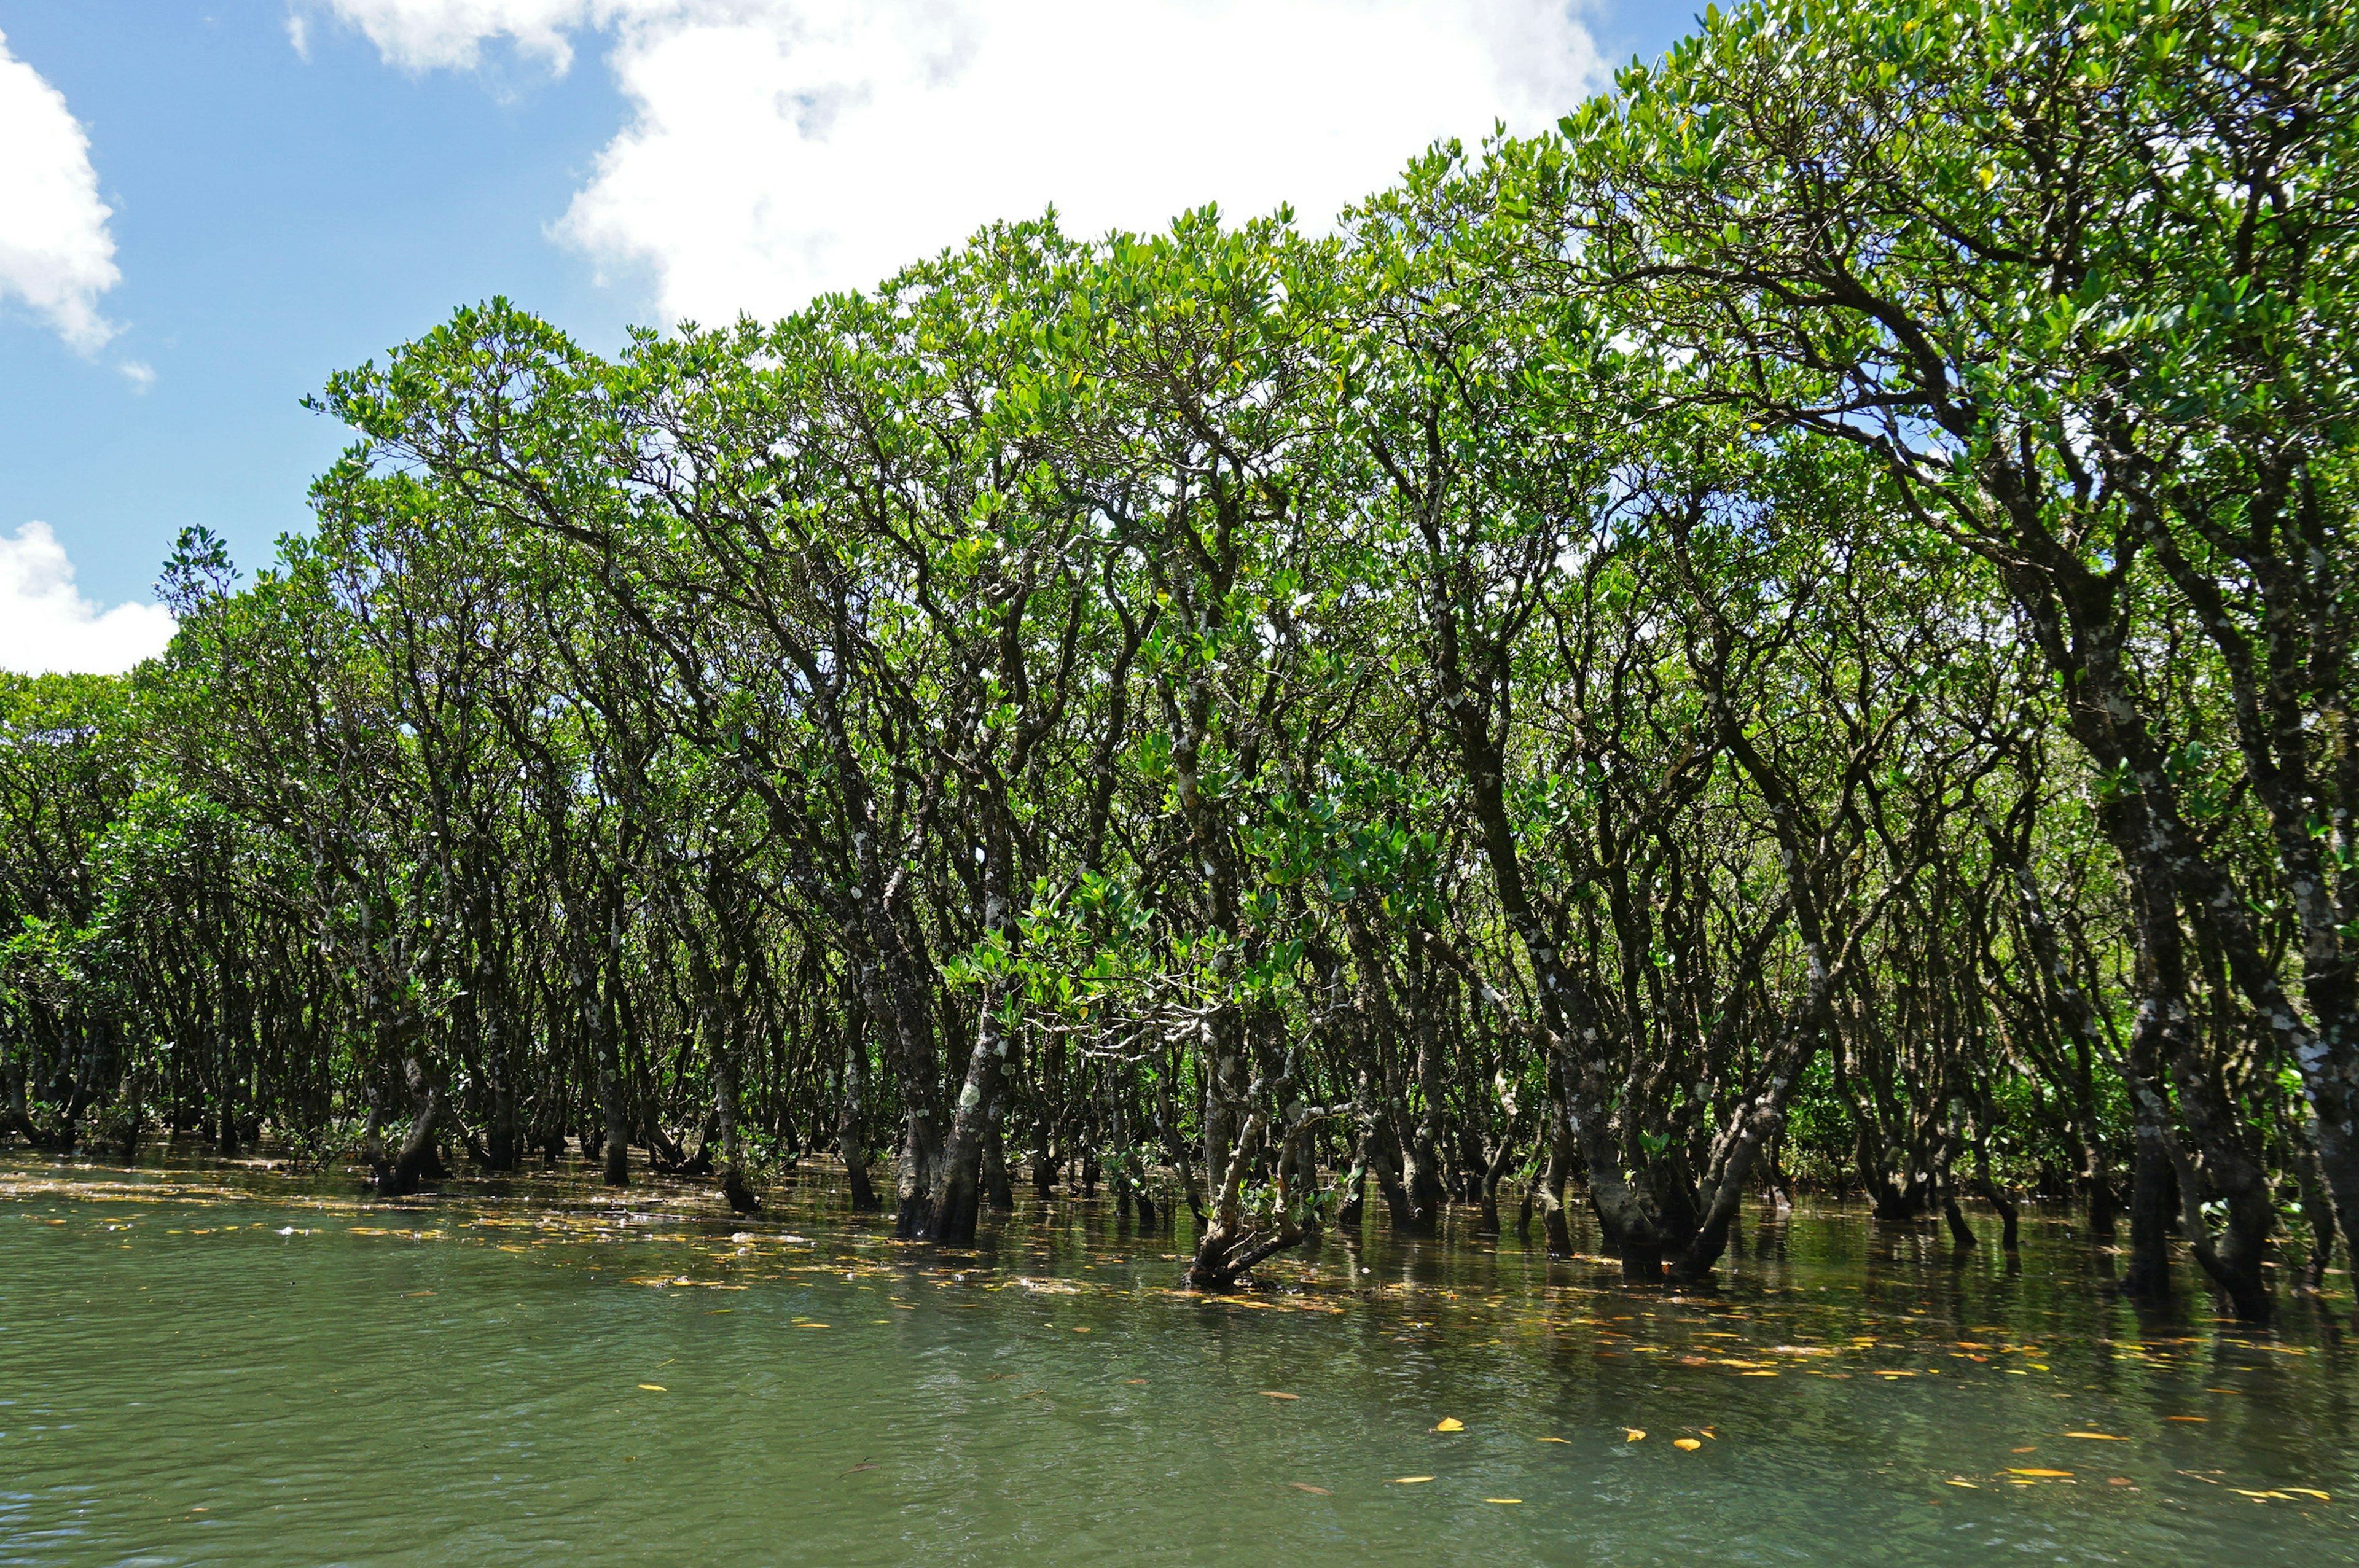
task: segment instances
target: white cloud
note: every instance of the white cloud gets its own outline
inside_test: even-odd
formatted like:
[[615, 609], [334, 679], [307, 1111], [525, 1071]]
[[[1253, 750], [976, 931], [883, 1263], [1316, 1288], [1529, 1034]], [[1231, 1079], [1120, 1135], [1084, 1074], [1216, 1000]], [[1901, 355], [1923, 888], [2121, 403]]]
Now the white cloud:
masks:
[[144, 394], [153, 386], [157, 379], [157, 373], [151, 366], [143, 361], [126, 360], [115, 367], [130, 383], [136, 392]]
[[1593, 41], [1560, 0], [324, 0], [407, 69], [471, 66], [485, 42], [502, 38], [563, 68], [569, 38], [600, 27], [612, 33], [611, 67], [634, 113], [555, 230], [598, 259], [653, 267], [663, 315], [712, 320], [784, 312], [827, 287], [863, 287], [996, 219], [1033, 216], [1053, 201], [1071, 232], [1160, 228], [1175, 212], [1212, 200], [1240, 217], [1291, 202], [1310, 226], [1389, 181], [1408, 156], [1439, 135], [1482, 136], [1497, 119], [1524, 131], [1550, 123], [1604, 79]]
[[[483, 43], [505, 36], [521, 50], [547, 58], [560, 73], [571, 66], [570, 31], [603, 25], [624, 15], [689, 9], [689, 5], [646, 0], [309, 0], [314, 6], [322, 5], [360, 29], [387, 59], [412, 70], [443, 68], [469, 69], [478, 64]], [[301, 12], [290, 13], [289, 32], [299, 53], [306, 52], [308, 38]]]
[[71, 562], [46, 522], [23, 523], [13, 539], [0, 535], [0, 667], [24, 673], [64, 672], [120, 673], [163, 651], [176, 628], [170, 613], [161, 604], [127, 602], [104, 610], [78, 592]]
[[0, 300], [15, 298], [46, 319], [68, 344], [82, 353], [92, 353], [118, 330], [97, 313], [97, 297], [120, 281], [107, 226], [112, 211], [100, 199], [87, 137], [59, 91], [7, 49], [5, 35], [0, 35]]

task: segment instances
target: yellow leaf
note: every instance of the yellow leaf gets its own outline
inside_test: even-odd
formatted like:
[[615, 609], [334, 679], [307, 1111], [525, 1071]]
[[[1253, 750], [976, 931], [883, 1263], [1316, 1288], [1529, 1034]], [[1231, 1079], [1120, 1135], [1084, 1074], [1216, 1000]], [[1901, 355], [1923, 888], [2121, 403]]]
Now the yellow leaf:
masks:
[[1640, 1429], [1633, 1429], [1625, 1428], [1625, 1442], [1633, 1443], [1643, 1440], [1647, 1435], [1646, 1432]]
[[1508, 1505], [1519, 1505], [1523, 1500], [1516, 1498], [1488, 1498], [1482, 1499], [1487, 1503]]
[[2299, 1494], [2315, 1498], [2323, 1502], [2332, 1500], [2327, 1492], [2311, 1488], [2289, 1487], [2281, 1489], [2286, 1492]]
[[642, 1390], [649, 1391], [669, 1391], [664, 1386], [643, 1383], [636, 1386]]
[[1454, 1433], [1465, 1431], [1463, 1423], [1454, 1418], [1445, 1418], [1430, 1430], [1439, 1433]]
[[2081, 1439], [2112, 1441], [2128, 1441], [2128, 1439], [2114, 1435], [2092, 1432], [2075, 1431], [2063, 1433], [2067, 1437]]
[[1980, 1489], [1975, 1484], [1961, 1479], [1949, 1479], [1945, 1484], [1954, 1487], [1969, 1489]]
[[2168, 1421], [2179, 1422], [2202, 1423], [2208, 1422], [2208, 1418], [2199, 1416], [2173, 1415], [2164, 1418]]
[[1429, 1482], [1435, 1478], [1430, 1476], [1412, 1476], [1394, 1478], [1386, 1484], [1416, 1484]]
[[2009, 1467], [2009, 1474], [2035, 1477], [2068, 1477], [2073, 1476], [2072, 1472], [2059, 1469], [2040, 1468]]
[[1288, 1485], [1295, 1489], [1313, 1495], [1325, 1497], [1333, 1495], [1330, 1489], [1302, 1483], [1289, 1483]]
[[1569, 1444], [1571, 1440], [1563, 1439], [1560, 1437], [1543, 1436], [1537, 1440], [1544, 1443]]
[[1294, 1393], [1266, 1390], [1263, 1390], [1263, 1397], [1284, 1400], [1297, 1400], [1301, 1397]]
[[1674, 1440], [1674, 1446], [1682, 1450], [1691, 1451], [1699, 1449], [1702, 1446], [1701, 1440], [1689, 1437], [1682, 1437]]

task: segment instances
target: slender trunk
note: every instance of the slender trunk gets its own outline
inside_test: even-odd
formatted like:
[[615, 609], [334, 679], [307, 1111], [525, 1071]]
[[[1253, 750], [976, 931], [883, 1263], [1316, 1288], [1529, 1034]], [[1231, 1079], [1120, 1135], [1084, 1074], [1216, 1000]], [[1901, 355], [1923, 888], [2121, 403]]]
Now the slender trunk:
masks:
[[842, 1033], [844, 1046], [842, 1092], [838, 1108], [837, 1151], [847, 1173], [851, 1207], [855, 1212], [875, 1212], [882, 1206], [869, 1176], [864, 1131], [865, 1117], [864, 1096], [867, 1065], [866, 1016], [855, 991], [849, 1001]]
[[598, 972], [585, 960], [576, 970], [576, 994], [593, 1050], [603, 1136], [601, 1151], [603, 1181], [608, 1186], [622, 1187], [629, 1184], [627, 1122], [616, 1010], [617, 975], [612, 964], [607, 967], [604, 986], [601, 985]]

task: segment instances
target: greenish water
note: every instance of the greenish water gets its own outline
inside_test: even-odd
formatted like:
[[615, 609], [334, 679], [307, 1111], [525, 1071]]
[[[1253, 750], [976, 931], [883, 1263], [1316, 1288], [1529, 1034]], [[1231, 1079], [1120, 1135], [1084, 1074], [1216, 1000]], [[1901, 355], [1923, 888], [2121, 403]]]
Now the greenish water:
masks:
[[2030, 1219], [2019, 1275], [1986, 1248], [1958, 1265], [1932, 1230], [1896, 1232], [1843, 1211], [1750, 1217], [1716, 1295], [1625, 1293], [1602, 1261], [1549, 1264], [1515, 1241], [1329, 1242], [1253, 1297], [1206, 1302], [1174, 1290], [1186, 1235], [1135, 1236], [1102, 1205], [1065, 1201], [1006, 1220], [967, 1258], [894, 1243], [816, 1179], [748, 1226], [687, 1187], [636, 1188], [621, 1208], [577, 1178], [452, 1187], [421, 1203], [363, 1205], [348, 1181], [307, 1182], [245, 1168], [113, 1169], [0, 1161], [0, 1563], [15, 1564], [625, 1563], [2359, 1563], [2359, 1368], [2345, 1333], [2299, 1303], [2273, 1335], [2215, 1321], [2205, 1300], [2143, 1322], [2104, 1290], [2103, 1261], [2059, 1219]]

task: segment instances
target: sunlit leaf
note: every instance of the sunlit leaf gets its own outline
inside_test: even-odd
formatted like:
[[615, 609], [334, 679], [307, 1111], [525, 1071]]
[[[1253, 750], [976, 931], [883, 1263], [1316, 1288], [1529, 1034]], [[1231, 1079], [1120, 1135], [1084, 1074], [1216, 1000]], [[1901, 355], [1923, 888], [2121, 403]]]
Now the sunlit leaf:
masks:
[[1674, 1446], [1682, 1450], [1690, 1451], [1700, 1449], [1702, 1445], [1701, 1440], [1689, 1437], [1681, 1437], [1674, 1440]]
[[1465, 1431], [1464, 1424], [1456, 1419], [1445, 1417], [1430, 1430], [1437, 1433], [1456, 1433]]
[[1632, 1443], [1643, 1440], [1647, 1436], [1647, 1433], [1642, 1429], [1625, 1428], [1625, 1442]]
[[1411, 1476], [1393, 1478], [1388, 1484], [1417, 1484], [1429, 1482], [1434, 1479], [1433, 1476]]

